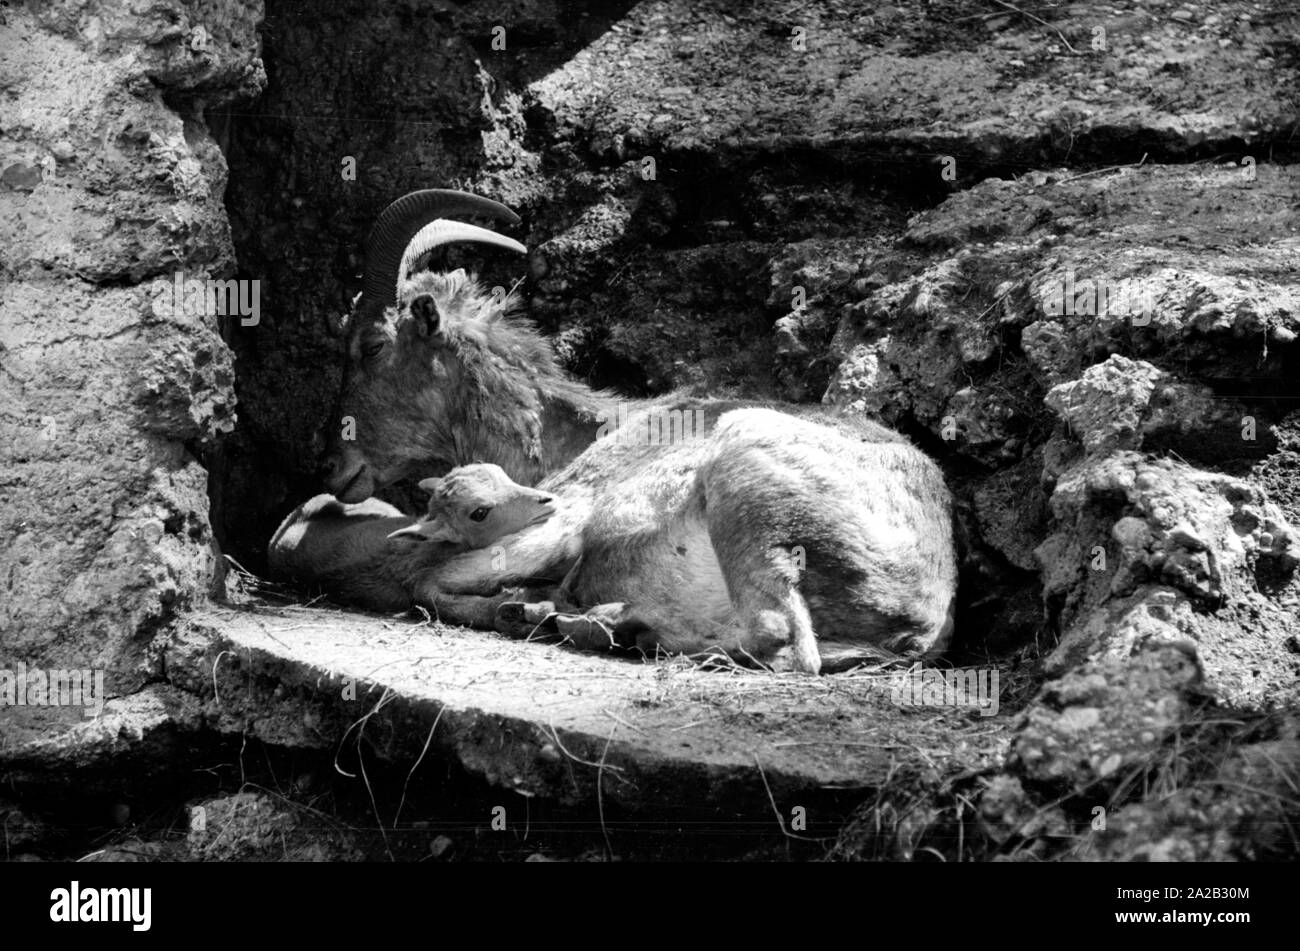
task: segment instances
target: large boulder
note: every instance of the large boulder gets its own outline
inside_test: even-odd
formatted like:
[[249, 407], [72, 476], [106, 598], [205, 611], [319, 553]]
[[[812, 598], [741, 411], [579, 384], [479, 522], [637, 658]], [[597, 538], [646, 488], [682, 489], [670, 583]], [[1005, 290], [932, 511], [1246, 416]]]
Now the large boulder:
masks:
[[111, 692], [128, 691], [160, 670], [151, 642], [181, 611], [204, 597], [218, 571], [208, 514], [207, 473], [200, 460], [235, 423], [234, 370], [216, 318], [158, 305], [177, 277], [231, 277], [236, 264], [223, 202], [227, 165], [205, 119], [205, 109], [258, 94], [264, 82], [257, 30], [261, 1], [191, 3], [169, 0], [133, 6], [72, 0], [6, 9], [0, 31], [5, 57], [0, 78], [7, 102], [0, 124], [0, 357], [0, 398], [6, 406], [0, 438], [0, 574], [7, 588], [0, 604], [0, 646], [5, 656], [54, 667], [105, 668]]

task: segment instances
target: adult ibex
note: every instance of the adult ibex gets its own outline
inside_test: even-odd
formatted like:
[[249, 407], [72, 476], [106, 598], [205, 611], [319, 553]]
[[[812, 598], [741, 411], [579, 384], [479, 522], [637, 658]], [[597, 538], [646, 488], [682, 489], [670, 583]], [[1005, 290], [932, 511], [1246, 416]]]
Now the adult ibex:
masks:
[[[621, 602], [615, 639], [692, 654], [714, 652], [814, 672], [879, 657], [882, 649], [911, 656], [941, 651], [951, 635], [957, 575], [949, 494], [935, 464], [898, 434], [874, 422], [818, 408], [676, 398], [627, 403], [571, 380], [561, 371], [547, 342], [529, 325], [510, 316], [515, 299], [496, 300], [463, 272], [418, 273], [420, 258], [442, 244], [470, 240], [526, 252], [524, 245], [489, 230], [444, 217], [471, 214], [514, 225], [520, 219], [499, 203], [464, 193], [425, 189], [397, 200], [382, 213], [368, 238], [366, 283], [349, 325], [345, 368], [326, 464], [326, 486], [343, 502], [359, 502], [396, 480], [474, 462], [498, 463], [513, 479], [557, 494], [564, 502], [555, 518], [504, 540], [505, 558], [474, 550], [429, 566], [412, 593], [452, 619], [481, 624], [484, 616], [463, 595], [491, 595], [525, 579], [567, 572], [566, 592], [582, 607]], [[683, 419], [696, 424], [687, 431], [663, 426]], [[608, 638], [595, 637], [582, 646], [608, 645]]]

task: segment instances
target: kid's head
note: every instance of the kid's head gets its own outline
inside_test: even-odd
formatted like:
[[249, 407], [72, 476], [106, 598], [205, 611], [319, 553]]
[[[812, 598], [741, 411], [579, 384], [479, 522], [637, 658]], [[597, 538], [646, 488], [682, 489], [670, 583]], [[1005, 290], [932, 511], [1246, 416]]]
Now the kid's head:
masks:
[[418, 485], [430, 494], [426, 516], [423, 520], [391, 534], [390, 538], [403, 537], [467, 545], [470, 549], [482, 548], [503, 537], [547, 520], [556, 511], [553, 497], [548, 493], [516, 484], [499, 466], [492, 464], [473, 464], [456, 468], [443, 477], [422, 480]]

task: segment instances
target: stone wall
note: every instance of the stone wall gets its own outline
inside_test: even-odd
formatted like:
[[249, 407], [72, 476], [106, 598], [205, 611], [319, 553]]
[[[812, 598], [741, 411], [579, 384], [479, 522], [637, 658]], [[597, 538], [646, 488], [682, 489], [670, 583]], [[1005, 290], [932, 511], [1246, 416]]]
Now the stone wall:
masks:
[[228, 277], [236, 266], [225, 209], [226, 162], [204, 119], [207, 108], [256, 96], [264, 84], [258, 35], [261, 2], [82, 2], [9, 5], [3, 9], [0, 129], [0, 491], [0, 644], [7, 659], [18, 657], [50, 666], [106, 667], [111, 691], [125, 690], [159, 673], [149, 643], [180, 611], [204, 597], [218, 568], [208, 516], [206, 454], [236, 426], [233, 360], [216, 321], [200, 316], [157, 317], [155, 279], [170, 285], [176, 273]]

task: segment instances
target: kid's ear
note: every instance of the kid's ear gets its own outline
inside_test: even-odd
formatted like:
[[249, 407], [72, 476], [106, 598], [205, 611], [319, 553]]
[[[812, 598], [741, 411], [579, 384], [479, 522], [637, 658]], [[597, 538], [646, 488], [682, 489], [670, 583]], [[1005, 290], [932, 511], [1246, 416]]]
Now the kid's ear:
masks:
[[388, 539], [405, 538], [434, 542], [456, 542], [460, 539], [442, 519], [435, 519], [428, 521], [421, 521], [393, 532], [389, 534]]
[[431, 477], [421, 480], [418, 484], [419, 488], [432, 495], [438, 490], [442, 483], [442, 478]]
[[415, 298], [410, 305], [410, 309], [416, 332], [422, 338], [432, 338], [437, 336], [440, 331], [441, 318], [432, 296], [424, 294]]
[[421, 537], [421, 523], [417, 522], [390, 533], [387, 537], [388, 539], [407, 538], [415, 539]]

